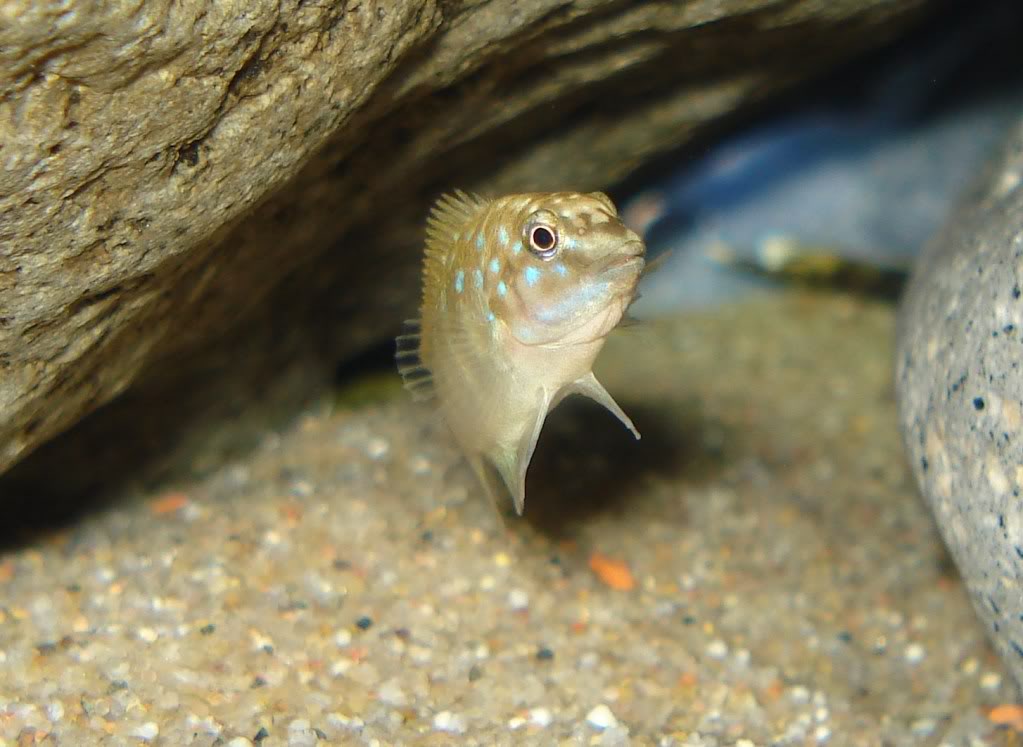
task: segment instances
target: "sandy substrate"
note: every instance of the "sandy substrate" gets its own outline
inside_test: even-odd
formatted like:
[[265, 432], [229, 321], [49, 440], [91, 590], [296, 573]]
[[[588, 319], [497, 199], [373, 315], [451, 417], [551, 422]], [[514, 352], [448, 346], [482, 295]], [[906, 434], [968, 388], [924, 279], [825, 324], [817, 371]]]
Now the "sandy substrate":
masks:
[[905, 467], [896, 426], [890, 370], [893, 318], [890, 308], [847, 299], [799, 296], [649, 325], [617, 335], [601, 362], [601, 377], [644, 434], [638, 443], [608, 414], [584, 402], [565, 404], [548, 425], [529, 479], [526, 521], [500, 518], [487, 503], [435, 416], [409, 403], [391, 372], [361, 380], [254, 452], [208, 476], [94, 512], [68, 529], [9, 546], [0, 559], [0, 744], [313, 745], [334, 744], [1016, 745], [1017, 733], [995, 722], [1013, 718], [1017, 693], [993, 655]]

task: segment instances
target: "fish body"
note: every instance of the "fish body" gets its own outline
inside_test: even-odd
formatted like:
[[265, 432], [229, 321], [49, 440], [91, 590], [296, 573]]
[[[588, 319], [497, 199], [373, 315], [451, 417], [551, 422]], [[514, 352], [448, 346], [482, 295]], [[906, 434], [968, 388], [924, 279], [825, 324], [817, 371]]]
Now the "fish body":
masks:
[[490, 200], [456, 191], [439, 199], [428, 218], [420, 319], [407, 323], [406, 332], [397, 341], [397, 363], [407, 388], [421, 398], [433, 396], [465, 455], [494, 500], [510, 496], [519, 515], [524, 509], [526, 472], [546, 415], [569, 393], [584, 394], [608, 408], [639, 439], [639, 431], [594, 376], [592, 366], [610, 331], [619, 324], [636, 295], [636, 286], [644, 268], [645, 247], [638, 235], [623, 225], [611, 200], [605, 194], [568, 192], [515, 194]]

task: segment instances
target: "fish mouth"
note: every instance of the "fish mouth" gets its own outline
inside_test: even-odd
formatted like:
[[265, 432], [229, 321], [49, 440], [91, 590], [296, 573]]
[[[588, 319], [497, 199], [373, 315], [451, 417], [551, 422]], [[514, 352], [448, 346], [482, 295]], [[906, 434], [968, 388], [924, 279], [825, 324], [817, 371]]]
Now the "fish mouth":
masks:
[[598, 270], [600, 274], [610, 273], [619, 274], [626, 274], [635, 268], [636, 273], [641, 272], [645, 264], [644, 254], [645, 246], [642, 241], [630, 241], [622, 247], [621, 251], [617, 252], [600, 266]]

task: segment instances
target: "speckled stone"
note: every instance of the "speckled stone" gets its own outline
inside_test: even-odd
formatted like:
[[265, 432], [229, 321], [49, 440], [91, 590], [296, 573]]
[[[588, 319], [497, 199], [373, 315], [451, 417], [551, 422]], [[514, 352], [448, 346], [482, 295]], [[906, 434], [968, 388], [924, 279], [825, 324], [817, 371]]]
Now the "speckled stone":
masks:
[[917, 480], [990, 635], [1019, 684], [1023, 688], [1023, 460], [1020, 431], [1023, 414], [1023, 205], [1023, 123], [1017, 126], [996, 163], [922, 257], [906, 295], [901, 315], [897, 355], [897, 386], [902, 427]]

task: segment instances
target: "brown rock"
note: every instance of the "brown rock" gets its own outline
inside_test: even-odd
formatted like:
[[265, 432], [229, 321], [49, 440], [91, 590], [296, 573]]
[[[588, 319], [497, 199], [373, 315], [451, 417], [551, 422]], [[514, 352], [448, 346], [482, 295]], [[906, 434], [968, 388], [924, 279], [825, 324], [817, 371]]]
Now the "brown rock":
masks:
[[[14, 471], [18, 482], [53, 473], [54, 459], [79, 488], [112, 469], [128, 474], [145, 452], [176, 456], [191, 434], [241, 433], [319, 392], [338, 362], [384, 337], [415, 305], [420, 225], [430, 199], [452, 186], [489, 190], [605, 187], [651, 157], [684, 143], [702, 126], [891, 36], [918, 11], [924, 0], [747, 0], [677, 3], [545, 0], [364, 0], [336, 3], [255, 0], [241, 4], [159, 0], [129, 6], [80, 0], [55, 7], [28, 0], [0, 8], [0, 472], [9, 468], [65, 429], [76, 428]], [[234, 421], [233, 432], [208, 427]]]

